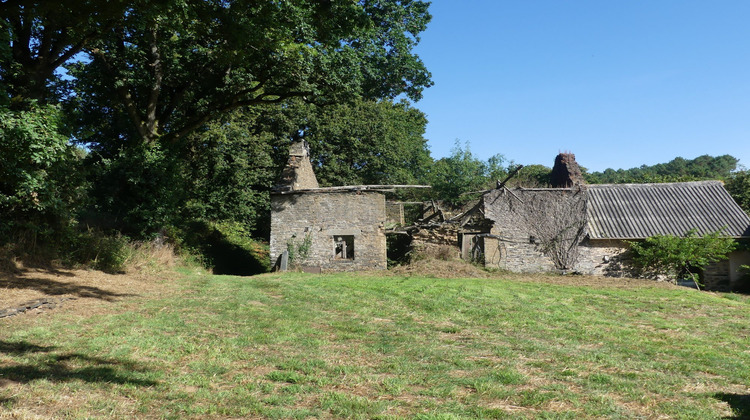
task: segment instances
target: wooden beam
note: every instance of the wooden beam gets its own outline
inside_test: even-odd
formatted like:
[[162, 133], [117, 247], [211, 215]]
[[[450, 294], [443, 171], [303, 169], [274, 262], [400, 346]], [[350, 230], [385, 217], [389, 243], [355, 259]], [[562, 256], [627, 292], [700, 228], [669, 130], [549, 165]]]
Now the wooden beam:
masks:
[[419, 189], [431, 188], [431, 186], [423, 185], [352, 185], [348, 186], [325, 187], [312, 189], [304, 189], [285, 191], [276, 192], [273, 194], [291, 194], [298, 193], [319, 192], [364, 191], [377, 191], [390, 192], [396, 189], [414, 188]]

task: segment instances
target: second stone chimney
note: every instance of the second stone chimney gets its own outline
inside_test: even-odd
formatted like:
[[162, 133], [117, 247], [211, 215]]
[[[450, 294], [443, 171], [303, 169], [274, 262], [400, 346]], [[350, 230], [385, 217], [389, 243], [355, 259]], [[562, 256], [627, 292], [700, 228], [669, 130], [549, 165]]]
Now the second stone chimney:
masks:
[[578, 185], [587, 184], [575, 159], [575, 155], [571, 153], [560, 153], [556, 158], [551, 174], [551, 186], [554, 188], [569, 188]]

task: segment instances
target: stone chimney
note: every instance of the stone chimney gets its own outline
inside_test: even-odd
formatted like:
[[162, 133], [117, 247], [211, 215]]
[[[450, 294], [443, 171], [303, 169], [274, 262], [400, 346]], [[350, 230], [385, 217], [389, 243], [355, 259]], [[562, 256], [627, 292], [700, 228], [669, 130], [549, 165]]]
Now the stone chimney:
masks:
[[290, 145], [288, 161], [274, 190], [278, 192], [289, 191], [294, 191], [304, 189], [313, 189], [320, 188], [310, 161], [310, 155], [309, 146], [306, 141], [298, 141]]
[[553, 188], [569, 188], [578, 185], [586, 184], [579, 166], [575, 159], [575, 155], [571, 153], [560, 153], [555, 160], [551, 175], [551, 184]]

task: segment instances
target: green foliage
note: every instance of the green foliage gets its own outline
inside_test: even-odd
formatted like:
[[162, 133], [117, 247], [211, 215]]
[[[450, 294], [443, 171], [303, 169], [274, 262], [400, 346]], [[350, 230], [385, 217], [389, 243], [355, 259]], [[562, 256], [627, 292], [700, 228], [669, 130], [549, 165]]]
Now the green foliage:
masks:
[[135, 147], [123, 149], [114, 158], [101, 158], [100, 153], [92, 153], [88, 162], [94, 171], [94, 185], [92, 191], [95, 202], [91, 212], [114, 222], [112, 226], [138, 239], [149, 238], [160, 230], [179, 221], [179, 209], [187, 191], [187, 185], [184, 179], [180, 177], [179, 162], [174, 154], [158, 145], [141, 144]]
[[61, 244], [61, 252], [64, 262], [74, 265], [82, 265], [113, 274], [124, 272], [128, 260], [133, 256], [133, 249], [128, 237], [115, 233], [107, 235], [101, 232], [89, 229], [85, 231], [71, 231], [67, 236], [67, 243]]
[[[414, 100], [420, 99], [422, 88], [431, 85], [430, 76], [421, 61], [412, 51], [430, 18], [426, 2], [389, 0], [376, 2], [254, 2], [242, 0], [215, 2], [191, 2], [174, 0], [167, 2], [146, 2], [134, 4], [120, 19], [120, 26], [95, 40], [85, 49], [91, 61], [79, 62], [68, 69], [75, 76], [75, 103], [85, 125], [78, 138], [92, 142], [123, 141], [174, 142], [219, 115], [240, 107], [279, 103], [295, 97], [329, 103], [363, 97], [372, 99], [393, 98], [403, 93]], [[114, 128], [120, 136], [102, 135]]]
[[307, 233], [301, 241], [297, 241], [294, 237], [290, 238], [287, 242], [288, 260], [290, 266], [295, 267], [305, 261], [309, 255], [312, 243], [312, 237], [311, 233]]
[[624, 170], [607, 169], [603, 172], [596, 172], [584, 174], [586, 181], [593, 184], [606, 183], [645, 183], [678, 182], [701, 180], [727, 179], [736, 167], [739, 160], [729, 155], [725, 155], [714, 157], [707, 155], [703, 155], [691, 160], [678, 157], [667, 163], [657, 164], [652, 166], [642, 165], [641, 167]]
[[67, 61], [81, 52], [91, 41], [119, 23], [118, 16], [122, 16], [125, 10], [135, 2], [120, 0], [115, 1], [103, 0], [61, 0], [51, 1], [23, 0], [21, 1], [3, 1], [0, 5], [0, 78], [3, 82], [0, 88], [0, 102], [9, 101], [13, 109], [24, 109], [35, 100], [41, 103], [55, 103], [64, 93], [66, 84], [55, 71]]
[[58, 108], [50, 106], [34, 106], [25, 111], [11, 111], [7, 109], [0, 109], [0, 213], [4, 223], [0, 234], [7, 235], [14, 229], [29, 229], [48, 235], [60, 226], [68, 223], [71, 216], [83, 198], [83, 180], [80, 173], [79, 160], [75, 149], [60, 132], [61, 116]]
[[[96, 194], [97, 211], [107, 213], [126, 225], [129, 235], [145, 237], [180, 219], [228, 220], [244, 223], [263, 237], [268, 233], [256, 228], [267, 225], [268, 193], [277, 162], [286, 160], [282, 141], [320, 128], [321, 136], [333, 131], [337, 153], [347, 149], [360, 154], [370, 145], [378, 149], [368, 157], [357, 156], [351, 168], [359, 170], [363, 178], [406, 178], [397, 169], [406, 160], [420, 159], [427, 153], [422, 137], [425, 116], [405, 105], [356, 103], [351, 111], [337, 105], [327, 110], [312, 108], [293, 109], [292, 100], [327, 104], [352, 102], [359, 97], [370, 100], [394, 98], [403, 94], [415, 101], [431, 82], [427, 70], [412, 50], [430, 18], [426, 2], [389, 0], [377, 2], [251, 2], [244, 0], [220, 2], [136, 2], [117, 18], [116, 28], [98, 34], [84, 47], [89, 59], [67, 64], [73, 95], [67, 96], [66, 107], [76, 118], [75, 137], [95, 152], [99, 163]], [[331, 127], [324, 116], [335, 116], [351, 113], [349, 121], [372, 120], [351, 128]], [[402, 132], [411, 137], [415, 131], [419, 155], [407, 150]], [[363, 140], [362, 148], [347, 148], [347, 144], [353, 136]], [[375, 147], [372, 142], [379, 134], [384, 136]], [[332, 163], [331, 172], [340, 174]], [[184, 174], [185, 183], [175, 175]]]
[[734, 199], [743, 209], [746, 213], [750, 214], [750, 170], [742, 168], [742, 169], [731, 174], [727, 180], [725, 186], [727, 190]]
[[241, 224], [249, 231], [259, 236], [267, 236], [268, 217], [270, 210], [269, 190], [277, 175], [272, 158], [272, 147], [276, 141], [273, 134], [259, 127], [257, 111], [248, 110], [242, 112], [236, 111], [192, 134], [187, 140], [186, 149], [181, 157], [181, 168], [186, 185], [185, 193], [186, 199], [181, 211], [182, 217], [187, 220], [222, 220]]
[[201, 255], [205, 265], [213, 269], [214, 274], [245, 275], [254, 275], [270, 271], [268, 245], [253, 239], [247, 227], [240, 223], [229, 221], [220, 221], [216, 222], [200, 220], [196, 220], [185, 224], [181, 230], [175, 233], [180, 238], [181, 246], [189, 251]]
[[[550, 186], [551, 182], [551, 175], [552, 169], [543, 165], [527, 165], [522, 168], [514, 177], [509, 180], [506, 185], [510, 187], [541, 188], [546, 188]], [[512, 162], [508, 165], [509, 171], [514, 166]]]
[[658, 274], [667, 275], [674, 279], [685, 278], [691, 278], [699, 287], [698, 276], [699, 271], [709, 264], [727, 259], [729, 253], [733, 251], [737, 245], [733, 239], [722, 236], [721, 230], [707, 234], [701, 237], [693, 229], [681, 237], [670, 235], [659, 235], [648, 238], [642, 242], [630, 242], [633, 262], [639, 268]]
[[504, 156], [498, 154], [485, 161], [480, 160], [471, 153], [468, 141], [463, 148], [457, 139], [450, 157], [438, 159], [430, 168], [427, 178], [432, 186], [432, 195], [436, 198], [452, 204], [459, 204], [470, 200], [472, 196], [464, 193], [474, 192], [494, 187], [496, 182], [501, 178], [505, 177], [506, 172], [502, 165], [504, 161]]
[[351, 104], [341, 104], [319, 108], [307, 105], [304, 120], [304, 138], [311, 146], [312, 161], [316, 168], [316, 175], [321, 186], [376, 184], [411, 184], [419, 182], [432, 161], [424, 134], [427, 121], [423, 113], [404, 102], [376, 101], [358, 100]]
[[[241, 239], [251, 234], [266, 236], [270, 188], [280, 163], [286, 160], [285, 143], [294, 137], [307, 136], [319, 151], [321, 179], [331, 183], [349, 179], [356, 183], [405, 183], [420, 179], [431, 160], [423, 137], [425, 116], [405, 103], [392, 103], [397, 96], [418, 100], [423, 89], [431, 85], [430, 74], [413, 50], [430, 19], [428, 2], [417, 0], [295, 2], [201, 1], [172, 0], [153, 2], [87, 0], [0, 2], [0, 103], [17, 113], [3, 111], [2, 170], [0, 204], [6, 221], [23, 222], [45, 234], [67, 235], [51, 221], [71, 221], [79, 209], [84, 174], [92, 185], [84, 219], [104, 231], [116, 230], [136, 239], [147, 239], [174, 229], [204, 255], [217, 268], [227, 260], [216, 250], [223, 249], [243, 260], [251, 247]], [[82, 171], [68, 141], [79, 141], [89, 153]], [[64, 113], [50, 107], [38, 108], [35, 103], [60, 103]], [[60, 69], [64, 67], [70, 77], [62, 81]], [[190, 225], [198, 231], [185, 232]]]

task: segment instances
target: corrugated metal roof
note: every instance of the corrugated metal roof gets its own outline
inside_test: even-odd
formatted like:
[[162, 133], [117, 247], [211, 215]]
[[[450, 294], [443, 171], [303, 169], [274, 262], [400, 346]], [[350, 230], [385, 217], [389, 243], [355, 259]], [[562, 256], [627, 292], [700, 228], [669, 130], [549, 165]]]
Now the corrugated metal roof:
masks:
[[725, 235], [732, 237], [750, 237], [750, 218], [734, 201], [720, 181], [702, 181], [698, 182], [651, 184], [612, 184], [588, 185], [588, 201], [587, 208], [588, 230], [590, 237], [594, 239], [638, 239], [658, 235], [672, 235], [681, 236], [691, 229], [696, 229], [699, 234], [711, 233], [725, 227]]

